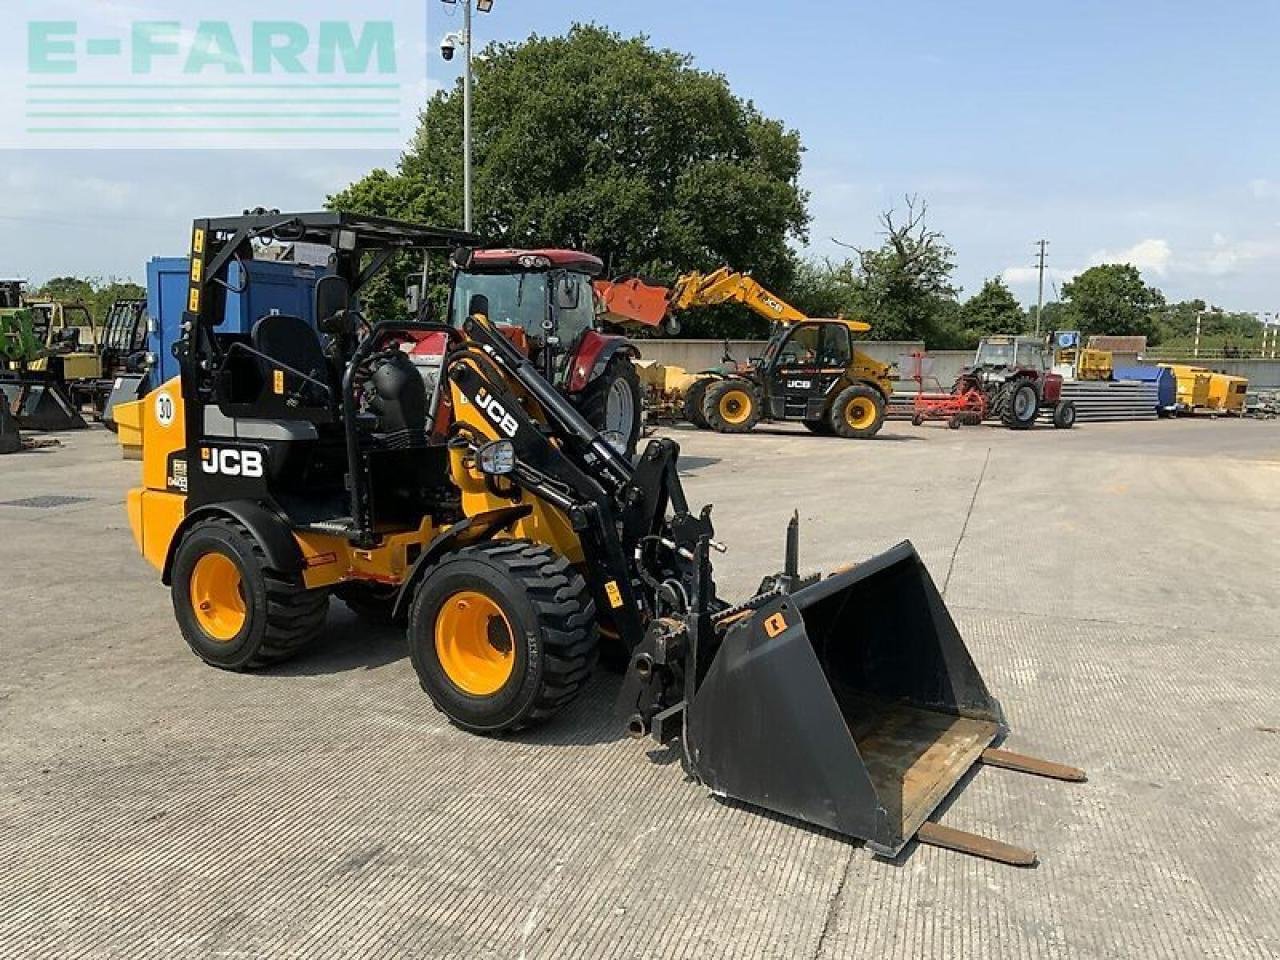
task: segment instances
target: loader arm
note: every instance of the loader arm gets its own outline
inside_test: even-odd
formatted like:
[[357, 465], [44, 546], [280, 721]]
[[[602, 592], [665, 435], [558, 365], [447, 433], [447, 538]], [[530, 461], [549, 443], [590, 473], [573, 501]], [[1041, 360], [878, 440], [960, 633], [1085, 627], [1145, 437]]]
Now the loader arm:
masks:
[[[727, 303], [737, 303], [745, 305], [755, 313], [773, 323], [789, 326], [816, 318], [811, 318], [769, 290], [749, 275], [724, 267], [709, 274], [689, 273], [678, 280], [670, 295], [669, 308], [673, 312]], [[866, 332], [872, 328], [864, 322], [837, 318], [855, 332]]]

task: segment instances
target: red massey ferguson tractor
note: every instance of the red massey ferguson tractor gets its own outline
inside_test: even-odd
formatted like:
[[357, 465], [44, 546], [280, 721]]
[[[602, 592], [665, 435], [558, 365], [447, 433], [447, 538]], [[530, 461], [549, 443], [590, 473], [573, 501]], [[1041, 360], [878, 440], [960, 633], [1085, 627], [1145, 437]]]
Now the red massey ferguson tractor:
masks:
[[993, 336], [981, 339], [973, 365], [962, 371], [949, 395], [918, 394], [915, 399], [913, 421], [918, 425], [928, 419], [946, 419], [953, 429], [965, 424], [977, 424], [989, 419], [997, 419], [1011, 429], [1028, 429], [1033, 426], [1041, 410], [1051, 410], [1054, 428], [1069, 429], [1076, 423], [1076, 410], [1073, 401], [1062, 399], [1063, 377], [1050, 369], [1050, 356], [1043, 341], [1034, 337]]
[[592, 282], [603, 272], [604, 262], [590, 254], [564, 249], [462, 249], [454, 254], [449, 314], [451, 324], [458, 326], [479, 307], [537, 366], [542, 375], [572, 401], [583, 416], [617, 449], [632, 458], [641, 432], [642, 394], [634, 362], [641, 353], [627, 337], [603, 331]]

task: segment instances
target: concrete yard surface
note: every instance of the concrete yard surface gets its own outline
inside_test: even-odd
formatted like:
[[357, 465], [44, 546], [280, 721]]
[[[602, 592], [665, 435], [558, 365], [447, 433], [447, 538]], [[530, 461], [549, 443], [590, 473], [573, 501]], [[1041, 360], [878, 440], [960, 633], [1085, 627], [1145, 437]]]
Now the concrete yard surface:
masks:
[[225, 674], [200, 664], [181, 641], [167, 591], [134, 548], [122, 503], [140, 472], [101, 430], [62, 435], [63, 446], [0, 458], [0, 957], [40, 957], [797, 958], [1280, 958], [1280, 422], [1182, 420], [1029, 431], [889, 423], [877, 441], [845, 441], [778, 426], [738, 438], [676, 427], [690, 499], [715, 503], [720, 593], [735, 601], [781, 565], [785, 521], [797, 509], [802, 521], [802, 567], [830, 570], [910, 538], [918, 547], [1013, 728], [1005, 747], [1087, 768], [1090, 782], [1075, 786], [985, 767], [941, 811], [940, 822], [1039, 850], [1039, 866], [1022, 870], [914, 844], [894, 863], [873, 858], [857, 843], [712, 797], [683, 776], [676, 753], [626, 739], [611, 714], [619, 678], [602, 671], [579, 700], [542, 729], [505, 740], [473, 737], [447, 725], [419, 689], [400, 631], [363, 626], [335, 601], [319, 643], [294, 662], [256, 675]]

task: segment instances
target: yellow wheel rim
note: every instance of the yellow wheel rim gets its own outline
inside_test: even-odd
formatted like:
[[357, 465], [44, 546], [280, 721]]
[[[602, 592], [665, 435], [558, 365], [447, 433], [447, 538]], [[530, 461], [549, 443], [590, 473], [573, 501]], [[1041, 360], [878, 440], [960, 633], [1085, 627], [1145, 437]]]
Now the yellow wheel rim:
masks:
[[725, 392], [719, 402], [719, 414], [725, 422], [734, 425], [738, 425], [747, 421], [752, 413], [752, 398], [746, 391], [739, 389], [732, 389]]
[[205, 634], [216, 642], [225, 643], [234, 639], [241, 631], [247, 619], [247, 610], [243, 594], [241, 574], [235, 562], [221, 553], [211, 552], [201, 557], [194, 567], [189, 584], [191, 601], [197, 622]]
[[852, 429], [859, 430], [868, 428], [874, 424], [877, 413], [876, 405], [871, 399], [864, 397], [854, 397], [845, 409], [845, 417], [848, 424]]
[[438, 659], [448, 679], [462, 691], [475, 696], [489, 696], [502, 689], [513, 673], [515, 660], [514, 635], [509, 622], [499, 605], [487, 596], [476, 591], [461, 591], [450, 596], [445, 602], [436, 621], [434, 642]]

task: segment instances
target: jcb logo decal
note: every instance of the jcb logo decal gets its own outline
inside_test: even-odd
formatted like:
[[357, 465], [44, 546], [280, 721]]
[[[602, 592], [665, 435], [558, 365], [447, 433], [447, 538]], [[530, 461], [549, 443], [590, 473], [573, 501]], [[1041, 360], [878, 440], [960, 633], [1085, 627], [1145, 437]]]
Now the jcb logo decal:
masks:
[[475, 400], [476, 404], [492, 422], [497, 427], [510, 438], [514, 438], [519, 430], [519, 423], [514, 417], [510, 415], [504, 405], [496, 398], [490, 395], [486, 388], [479, 388]]
[[234, 477], [259, 478], [264, 477], [264, 465], [263, 454], [259, 451], [249, 450], [201, 448], [201, 465], [204, 473]]
[[812, 386], [812, 381], [808, 380], [788, 380], [786, 386], [790, 389], [810, 389]]

